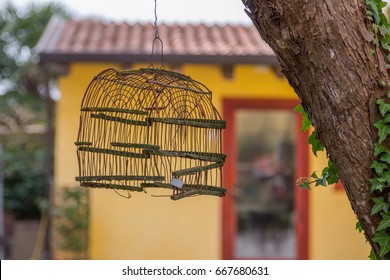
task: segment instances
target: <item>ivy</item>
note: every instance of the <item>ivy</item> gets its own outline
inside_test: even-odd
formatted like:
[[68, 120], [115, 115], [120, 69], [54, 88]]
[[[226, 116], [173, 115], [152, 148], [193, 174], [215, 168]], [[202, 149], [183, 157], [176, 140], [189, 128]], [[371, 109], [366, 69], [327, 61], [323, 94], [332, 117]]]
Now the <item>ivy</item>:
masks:
[[[376, 159], [373, 161], [370, 167], [374, 170], [375, 174], [370, 180], [373, 205], [371, 211], [371, 215], [377, 215], [381, 218], [372, 241], [376, 242], [379, 245], [380, 249], [378, 258], [384, 258], [390, 251], [390, 236], [389, 232], [390, 224], [390, 215], [389, 211], [390, 207], [390, 197], [386, 191], [390, 186], [390, 150], [384, 143], [388, 141], [390, 133], [390, 103], [389, 103], [382, 99], [378, 99], [377, 103], [381, 118], [374, 123], [374, 127], [377, 129], [378, 137], [378, 141], [374, 146], [374, 155]], [[388, 98], [390, 98], [389, 93], [388, 94]]]
[[390, 252], [390, 236], [386, 231], [382, 230], [381, 231], [377, 231], [372, 240], [379, 244], [380, 248], [380, 250], [379, 257], [381, 258], [385, 256], [386, 254]]
[[385, 202], [383, 197], [373, 197], [372, 199], [374, 203], [374, 207], [373, 205], [371, 212], [371, 215], [374, 215], [383, 211], [383, 212], [387, 213], [389, 209], [389, 204], [386, 202]]
[[[374, 145], [374, 156], [375, 158], [370, 167], [374, 172], [375, 175], [369, 181], [371, 186], [370, 191], [373, 204], [371, 211], [371, 215], [376, 216], [381, 218], [372, 240], [379, 245], [379, 256], [376, 255], [372, 248], [369, 258], [371, 259], [386, 258], [386, 255], [390, 253], [390, 197], [388, 190], [390, 186], [390, 152], [388, 145], [390, 134], [390, 103], [387, 101], [390, 97], [390, 91], [387, 91], [387, 99], [379, 98], [376, 103], [381, 117], [373, 124], [377, 131], [378, 137], [377, 141]], [[374, 37], [373, 43], [375, 48], [382, 48], [383, 51], [389, 53], [390, 49], [390, 26], [382, 10], [388, 4], [384, 1], [380, 0], [365, 0], [368, 7], [367, 12], [367, 17], [372, 23], [372, 33]], [[390, 70], [390, 54], [387, 54], [387, 61], [386, 68]], [[378, 84], [383, 87], [388, 88], [388, 86], [382, 79]], [[374, 50], [370, 55], [375, 54]]]
[[315, 131], [313, 131], [309, 137], [308, 139], [308, 143], [311, 145], [313, 154], [316, 156], [318, 151], [324, 151], [324, 147], [323, 146], [319, 141], [318, 139]]
[[363, 230], [363, 229], [359, 221], [357, 221], [356, 224], [356, 230], [360, 231], [359, 232], [360, 234]]
[[381, 144], [387, 137], [390, 133], [390, 127], [385, 123], [383, 119], [379, 119], [381, 120], [376, 121], [374, 125], [377, 128], [378, 132], [378, 136], [379, 138], [378, 143]]
[[379, 224], [377, 230], [378, 231], [382, 231], [390, 227], [390, 214], [388, 213], [386, 213], [382, 212], [382, 214], [381, 212], [382, 220]]
[[307, 131], [310, 127], [311, 126], [311, 122], [308, 116], [307, 112], [306, 112], [301, 104], [298, 104], [294, 109], [294, 111], [302, 114], [302, 131], [303, 133]]
[[[317, 175], [317, 172], [313, 172], [310, 176], [298, 179], [297, 185], [304, 189], [311, 190], [310, 186], [312, 183], [316, 187], [321, 186], [325, 187], [333, 184], [338, 182], [339, 178], [335, 167], [333, 163], [328, 159], [328, 165], [321, 172], [321, 176]], [[317, 156], [317, 152], [324, 151], [324, 146], [320, 143], [318, 139], [315, 131], [312, 132], [308, 139], [308, 142], [311, 146], [312, 151], [315, 156]], [[294, 111], [302, 114], [302, 132], [306, 132], [309, 128], [311, 126], [311, 122], [309, 118], [307, 113], [301, 104], [300, 104], [294, 108]]]

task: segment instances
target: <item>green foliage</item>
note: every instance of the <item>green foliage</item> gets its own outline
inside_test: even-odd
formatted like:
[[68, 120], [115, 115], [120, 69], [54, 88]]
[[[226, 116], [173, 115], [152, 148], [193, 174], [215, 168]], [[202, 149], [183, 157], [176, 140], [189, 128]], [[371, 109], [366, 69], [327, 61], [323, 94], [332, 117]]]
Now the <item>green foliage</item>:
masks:
[[374, 161], [371, 165], [370, 167], [375, 170], [376, 173], [380, 175], [383, 174], [384, 170], [388, 169], [388, 164], [378, 161]]
[[301, 104], [298, 104], [294, 109], [294, 111], [302, 114], [302, 124], [301, 128], [303, 133], [307, 131], [310, 127], [311, 126], [311, 122], [308, 116], [307, 112], [306, 112]]
[[[310, 190], [310, 184], [314, 184], [315, 187], [319, 186], [323, 186], [325, 187], [332, 184], [337, 183], [339, 179], [336, 168], [332, 162], [328, 159], [328, 166], [323, 169], [319, 177], [315, 171], [309, 177], [305, 178], [301, 178], [297, 181], [297, 185], [304, 189]], [[320, 143], [318, 139], [315, 131], [313, 131], [309, 137], [308, 142], [311, 146], [313, 154], [317, 157], [317, 152], [324, 151], [324, 146]], [[302, 132], [307, 131], [311, 125], [311, 121], [310, 121], [307, 113], [301, 104], [297, 105], [293, 110], [302, 114]]]
[[379, 244], [380, 248], [380, 250], [379, 257], [381, 258], [385, 256], [386, 254], [390, 252], [390, 235], [384, 230], [382, 230], [378, 231], [377, 229], [377, 231], [373, 238], [373, 241]]
[[381, 231], [386, 229], [390, 227], [390, 214], [385, 212], [381, 212], [382, 220], [378, 226], [377, 231]]
[[384, 1], [380, 0], [366, 0], [366, 4], [368, 5], [370, 9], [368, 10], [367, 11], [367, 15], [369, 19], [379, 26], [388, 26], [386, 17], [385, 16], [382, 11], [382, 9], [388, 4]]
[[0, 83], [5, 88], [5, 92], [13, 91], [21, 95], [26, 94], [40, 95], [42, 93], [39, 86], [42, 81], [42, 77], [41, 72], [37, 64], [37, 59], [33, 49], [36, 45], [50, 19], [54, 14], [59, 15], [64, 17], [68, 14], [63, 6], [58, 4], [41, 4], [43, 5], [33, 4], [27, 5], [23, 8], [19, 8], [10, 2], [7, 2], [0, 5], [0, 48], [3, 52], [0, 52]]
[[390, 222], [390, 216], [389, 212], [390, 204], [390, 199], [389, 192], [385, 191], [390, 187], [390, 151], [384, 143], [388, 141], [390, 133], [390, 103], [389, 103], [382, 99], [378, 99], [377, 104], [382, 118], [376, 121], [374, 125], [377, 129], [378, 135], [378, 141], [374, 146], [374, 155], [377, 159], [372, 162], [371, 167], [375, 172], [375, 176], [370, 179], [373, 205], [371, 211], [371, 215], [379, 215], [381, 219], [373, 239], [380, 247], [379, 258], [384, 258], [390, 251], [390, 236], [389, 232]]
[[317, 152], [320, 151], [324, 151], [324, 148], [317, 138], [316, 132], [314, 130], [309, 137], [308, 140], [308, 141], [312, 148], [312, 151], [315, 156], [317, 156]]
[[[373, 240], [379, 245], [380, 250], [378, 257], [372, 248], [369, 259], [385, 258], [390, 251], [390, 236], [389, 232], [390, 222], [390, 216], [389, 212], [390, 204], [390, 196], [387, 190], [390, 185], [390, 152], [388, 148], [388, 144], [390, 132], [390, 103], [383, 99], [378, 99], [377, 104], [381, 117], [373, 125], [377, 129], [378, 141], [374, 145], [374, 155], [375, 159], [372, 163], [370, 167], [376, 173], [370, 180], [371, 187], [370, 190], [373, 203], [371, 211], [371, 215], [380, 216], [381, 220], [376, 230]], [[367, 12], [367, 17], [372, 23], [372, 33], [374, 37], [373, 43], [376, 49], [380, 48], [387, 54], [390, 49], [390, 26], [383, 12], [383, 8], [387, 5], [387, 2], [380, 0], [365, 0], [368, 7]], [[386, 68], [390, 70], [390, 54], [388, 54]], [[378, 82], [382, 87], [386, 88], [390, 87], [382, 80]], [[387, 91], [387, 97], [390, 98], [390, 91]], [[372, 54], [377, 53], [374, 50]]]
[[2, 136], [0, 139], [3, 144], [4, 154], [4, 207], [6, 211], [11, 213], [18, 219], [37, 219], [40, 217], [41, 207], [44, 201], [44, 195], [45, 157], [45, 149], [43, 135], [31, 135], [26, 137], [18, 136]]
[[363, 229], [359, 221], [357, 221], [356, 224], [355, 228], [356, 226], [356, 230], [358, 230], [360, 234], [363, 230]]
[[377, 129], [378, 131], [378, 135], [379, 139], [378, 142], [379, 144], [383, 143], [383, 142], [387, 137], [390, 133], [390, 128], [387, 124], [383, 119], [379, 119], [381, 120], [376, 121], [374, 125]]
[[75, 253], [79, 256], [82, 255], [87, 256], [88, 240], [89, 214], [88, 191], [83, 188], [67, 188], [62, 190], [61, 191], [59, 201], [56, 206], [55, 216], [56, 218], [56, 233], [58, 236], [58, 240], [57, 244], [59, 250]]
[[382, 197], [373, 197], [372, 199], [374, 203], [374, 207], [373, 205], [371, 212], [371, 215], [374, 215], [383, 211], [383, 212], [387, 213], [389, 209], [389, 203], [384, 201], [384, 198]]
[[[4, 148], [4, 159], [5, 163], [4, 174], [4, 202], [5, 210], [13, 213], [17, 219], [36, 219], [40, 217], [40, 213], [44, 200], [45, 157], [46, 153], [45, 140], [43, 133], [46, 122], [45, 117], [45, 101], [47, 97], [47, 91], [42, 85], [42, 72], [38, 66], [38, 61], [34, 49], [50, 18], [55, 14], [66, 15], [67, 13], [63, 7], [57, 4], [32, 4], [19, 8], [11, 3], [3, 1], [0, 5], [0, 119], [0, 140]], [[34, 128], [34, 133], [26, 132], [27, 128]]]
[[373, 249], [370, 250], [370, 255], [368, 256], [369, 260], [377, 260], [377, 257]]

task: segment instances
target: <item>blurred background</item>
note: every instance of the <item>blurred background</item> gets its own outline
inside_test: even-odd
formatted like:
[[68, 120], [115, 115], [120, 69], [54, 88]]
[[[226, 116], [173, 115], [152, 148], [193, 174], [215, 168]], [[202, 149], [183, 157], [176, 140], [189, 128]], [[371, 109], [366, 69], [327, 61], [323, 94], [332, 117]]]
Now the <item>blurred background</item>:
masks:
[[[137, 194], [127, 201], [112, 191], [80, 188], [74, 179], [78, 174], [75, 142], [77, 137], [80, 103], [86, 87], [94, 75], [109, 67], [135, 69], [148, 66], [154, 32], [154, 1], [41, 1], [14, 1], [0, 2], [0, 239], [0, 259], [367, 259], [369, 249], [362, 234], [356, 233], [354, 216], [341, 184], [328, 189], [300, 190], [294, 185], [296, 180], [322, 168], [326, 164], [325, 153], [315, 157], [309, 152], [306, 136], [300, 132], [300, 117], [292, 111], [299, 101], [280, 70], [275, 56], [260, 38], [239, 0], [199, 1], [158, 0], [158, 15], [161, 36], [163, 40], [166, 68], [183, 73], [207, 85], [213, 92], [213, 102], [228, 123], [224, 136], [224, 151], [228, 156], [224, 171], [223, 184], [228, 190], [226, 198], [194, 198], [178, 202], [154, 198], [146, 194]], [[126, 34], [127, 41], [120, 41], [119, 30]]]

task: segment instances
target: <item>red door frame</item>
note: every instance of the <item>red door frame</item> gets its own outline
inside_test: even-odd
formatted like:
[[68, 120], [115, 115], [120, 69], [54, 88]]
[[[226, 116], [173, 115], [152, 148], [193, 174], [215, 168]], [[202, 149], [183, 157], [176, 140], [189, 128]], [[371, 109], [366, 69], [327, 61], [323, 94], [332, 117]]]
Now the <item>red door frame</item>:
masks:
[[[224, 168], [223, 177], [223, 184], [227, 189], [227, 196], [223, 199], [222, 210], [222, 255], [223, 259], [234, 259], [235, 254], [236, 222], [232, 191], [236, 181], [236, 173], [237, 151], [234, 137], [235, 133], [234, 116], [234, 112], [238, 109], [287, 109], [292, 110], [300, 102], [297, 100], [288, 100], [284, 99], [280, 100], [272, 99], [223, 99], [223, 113], [227, 126], [224, 132], [223, 145], [224, 153], [228, 155]], [[297, 243], [296, 252], [297, 259], [308, 259], [308, 191], [297, 187], [295, 189], [296, 232]], [[307, 133], [301, 133], [301, 117], [299, 115], [297, 125], [296, 166], [296, 179], [307, 176], [308, 174], [308, 152]]]

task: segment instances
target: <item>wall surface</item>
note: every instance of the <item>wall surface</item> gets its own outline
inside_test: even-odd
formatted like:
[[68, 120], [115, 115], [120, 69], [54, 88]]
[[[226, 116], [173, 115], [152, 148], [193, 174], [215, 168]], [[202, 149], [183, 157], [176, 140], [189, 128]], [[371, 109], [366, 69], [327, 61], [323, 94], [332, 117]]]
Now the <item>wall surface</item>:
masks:
[[[150, 193], [133, 193], [130, 199], [123, 198], [112, 190], [90, 189], [91, 218], [90, 239], [90, 258], [95, 259], [220, 259], [222, 255], [222, 215], [221, 198], [211, 197], [199, 197], [173, 201], [166, 197], [152, 197]], [[337, 191], [333, 188], [311, 190], [309, 197], [309, 259], [366, 259], [369, 251], [362, 234], [358, 234], [355, 229], [355, 219], [343, 190]], [[94, 75], [109, 67], [121, 68], [115, 65], [93, 64], [75, 64], [71, 65], [69, 74], [59, 79], [59, 88], [62, 96], [57, 105], [55, 163], [55, 183], [57, 187], [78, 186], [74, 179], [78, 174], [75, 143], [77, 136], [81, 99], [88, 84]], [[221, 67], [213, 65], [194, 65], [183, 65], [181, 72], [206, 85], [213, 93], [213, 102], [222, 115], [222, 100], [226, 98], [235, 99], [255, 98], [280, 99], [294, 99], [296, 96], [286, 81], [278, 77], [268, 67], [244, 65], [234, 67], [231, 80], [224, 78]], [[316, 158], [310, 156], [310, 170], [319, 170], [326, 161], [323, 157]], [[152, 194], [164, 194], [161, 190]], [[142, 65], [134, 65], [134, 70]]]

